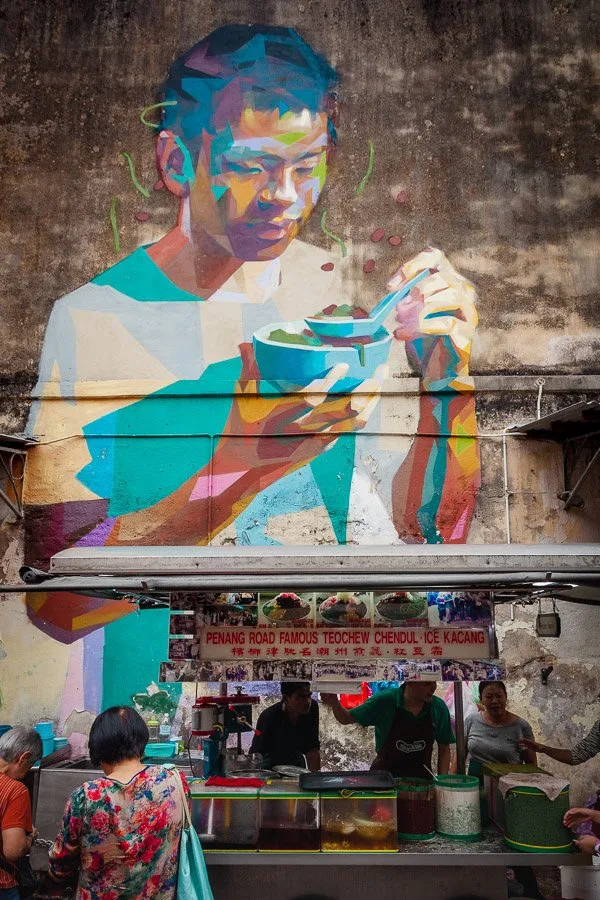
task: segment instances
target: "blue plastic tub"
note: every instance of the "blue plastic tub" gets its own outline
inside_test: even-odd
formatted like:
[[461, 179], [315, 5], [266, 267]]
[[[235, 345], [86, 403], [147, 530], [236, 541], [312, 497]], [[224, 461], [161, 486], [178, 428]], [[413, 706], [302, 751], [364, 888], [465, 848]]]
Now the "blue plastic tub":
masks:
[[0, 725], [0, 737], [11, 729], [13, 727], [10, 725]]
[[54, 739], [54, 725], [53, 721], [45, 720], [46, 721], [41, 721], [35, 724], [34, 727], [42, 739], [42, 741], [49, 739]]
[[49, 755], [54, 752], [54, 738], [47, 738], [42, 740], [42, 744], [43, 750], [42, 757], [50, 756]]
[[170, 742], [150, 743], [146, 745], [144, 756], [147, 758], [172, 758], [175, 754], [177, 745], [176, 742], [168, 741]]
[[69, 743], [67, 738], [54, 738], [53, 742], [54, 748], [53, 746], [54, 751], [65, 748]]

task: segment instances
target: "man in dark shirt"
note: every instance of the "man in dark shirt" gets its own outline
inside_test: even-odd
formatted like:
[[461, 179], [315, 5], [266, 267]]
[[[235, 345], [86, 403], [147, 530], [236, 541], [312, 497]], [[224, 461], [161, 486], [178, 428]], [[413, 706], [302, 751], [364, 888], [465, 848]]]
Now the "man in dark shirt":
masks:
[[306, 761], [306, 766], [313, 771], [320, 770], [319, 715], [318, 704], [311, 699], [310, 685], [306, 682], [281, 682], [282, 700], [266, 709], [259, 717], [256, 728], [259, 733], [253, 737], [250, 753], [261, 753], [267, 766], [285, 765], [304, 766]]

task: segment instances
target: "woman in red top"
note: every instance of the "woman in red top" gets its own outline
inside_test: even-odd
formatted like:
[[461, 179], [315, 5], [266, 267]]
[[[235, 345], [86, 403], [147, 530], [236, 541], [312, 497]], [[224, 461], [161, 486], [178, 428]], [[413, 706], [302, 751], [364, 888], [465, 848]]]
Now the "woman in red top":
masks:
[[30, 796], [28, 790], [22, 782], [36, 760], [42, 757], [42, 742], [38, 733], [32, 728], [15, 727], [0, 737], [0, 827], [2, 839], [2, 857], [0, 861], [0, 900], [19, 900], [18, 882], [15, 873], [14, 865], [30, 852], [34, 837]]

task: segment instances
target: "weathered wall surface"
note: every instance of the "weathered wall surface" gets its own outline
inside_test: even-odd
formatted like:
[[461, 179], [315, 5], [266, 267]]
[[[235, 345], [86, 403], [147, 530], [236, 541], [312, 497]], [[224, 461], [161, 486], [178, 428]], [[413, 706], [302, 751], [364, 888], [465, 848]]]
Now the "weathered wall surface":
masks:
[[[593, 84], [597, 65], [596, 5], [590, 2], [454, 2], [262, 2], [260, 22], [295, 28], [341, 75], [338, 141], [324, 188], [307, 186], [319, 204], [302, 231], [303, 252], [286, 268], [274, 312], [235, 318], [232, 303], [206, 306], [196, 350], [189, 320], [162, 313], [132, 322], [126, 309], [107, 306], [107, 280], [102, 301], [55, 302], [140, 247], [158, 240], [173, 226], [181, 198], [157, 185], [153, 130], [140, 123], [139, 110], [161, 100], [160, 87], [173, 60], [220, 24], [255, 20], [255, 2], [161, 2], [30, 3], [15, 1], [2, 17], [3, 119], [0, 161], [4, 188], [0, 214], [3, 275], [0, 291], [0, 432], [31, 428], [45, 445], [31, 454], [28, 480], [30, 561], [78, 541], [150, 542], [394, 542], [404, 537], [502, 543], [508, 538], [504, 496], [509, 492], [511, 540], [518, 542], [571, 542], [599, 540], [597, 473], [585, 487], [585, 508], [565, 512], [555, 494], [562, 489], [561, 455], [557, 445], [508, 438], [508, 484], [503, 483], [502, 430], [536, 416], [537, 376], [545, 378], [542, 413], [598, 394], [600, 323], [597, 304], [598, 248], [592, 209], [597, 190], [594, 156]], [[158, 423], [156, 393], [200, 377], [212, 365], [239, 358], [238, 344], [261, 325], [294, 319], [344, 299], [372, 308], [393, 272], [428, 246], [438, 247], [478, 292], [479, 325], [461, 335], [461, 370], [451, 372], [456, 398], [448, 419], [452, 433], [463, 436], [462, 455], [440, 437], [447, 465], [440, 477], [427, 434], [436, 418], [424, 406], [423, 387], [438, 404], [433, 377], [407, 360], [408, 337], [394, 341], [377, 411], [358, 434], [338, 441], [329, 467], [312, 466], [310, 486], [296, 478], [262, 505], [259, 498], [236, 518], [207, 491], [212, 506], [187, 527], [156, 538], [149, 525], [161, 518], [160, 499], [175, 507], [172, 458], [153, 468], [148, 461], [174, 436], [166, 420], [185, 421], [207, 389], [180, 391]], [[84, 732], [95, 710], [149, 684], [167, 643], [164, 619], [131, 616], [98, 629], [117, 612], [82, 608], [79, 623], [11, 598], [0, 607], [0, 676], [5, 718], [16, 722], [51, 715], [69, 732]], [[567, 607], [562, 638], [544, 648], [534, 639], [529, 615], [519, 609], [516, 622], [502, 627], [502, 647], [511, 668], [511, 703], [543, 737], [567, 745], [595, 718], [598, 611]], [[24, 529], [8, 517], [0, 526], [1, 575], [13, 581], [23, 557]], [[220, 484], [225, 491], [252, 454], [235, 447]], [[546, 688], [540, 685], [538, 657], [555, 653], [555, 672]], [[122, 447], [142, 421], [147, 443], [130, 458]], [[184, 444], [178, 458], [205, 458], [196, 417], [195, 445]], [[340, 739], [337, 747], [366, 762], [365, 742]], [[419, 480], [415, 459], [429, 461], [436, 478]], [[130, 153], [147, 198], [135, 188], [124, 153]], [[250, 407], [237, 421], [240, 430], [262, 418]], [[345, 243], [348, 255], [319, 227], [326, 211], [326, 227]], [[594, 771], [590, 763], [577, 772], [577, 792]], [[243, 291], [256, 303], [256, 284], [246, 278]], [[121, 246], [117, 253], [110, 218], [112, 207]], [[29, 415], [36, 384], [43, 403]], [[224, 375], [231, 396], [238, 368]], [[358, 500], [354, 476], [359, 470], [365, 487]], [[430, 496], [434, 512], [415, 517]], [[76, 628], [90, 633], [66, 646]], [[154, 431], [164, 440], [157, 448], [147, 442]], [[218, 410], [212, 435], [221, 435]]]

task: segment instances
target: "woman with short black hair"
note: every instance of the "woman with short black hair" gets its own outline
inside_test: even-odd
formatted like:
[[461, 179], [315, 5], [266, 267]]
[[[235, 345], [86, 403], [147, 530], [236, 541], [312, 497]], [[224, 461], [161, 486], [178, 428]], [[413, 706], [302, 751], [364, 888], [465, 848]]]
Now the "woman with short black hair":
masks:
[[95, 767], [103, 764], [115, 764], [130, 759], [140, 760], [144, 754], [149, 737], [148, 728], [142, 717], [131, 707], [111, 707], [96, 718], [91, 728], [88, 741], [90, 760]]
[[65, 811], [62, 828], [49, 855], [49, 882], [55, 886], [56, 896], [61, 896], [65, 884], [77, 878], [77, 896], [101, 896], [106, 900], [130, 897], [171, 900], [175, 897], [184, 796], [189, 798], [189, 790], [184, 776], [177, 771], [158, 766], [147, 766], [141, 761], [148, 738], [147, 725], [132, 707], [112, 707], [97, 717], [90, 730], [89, 747], [91, 761], [103, 770], [104, 776], [83, 784], [72, 793]]

